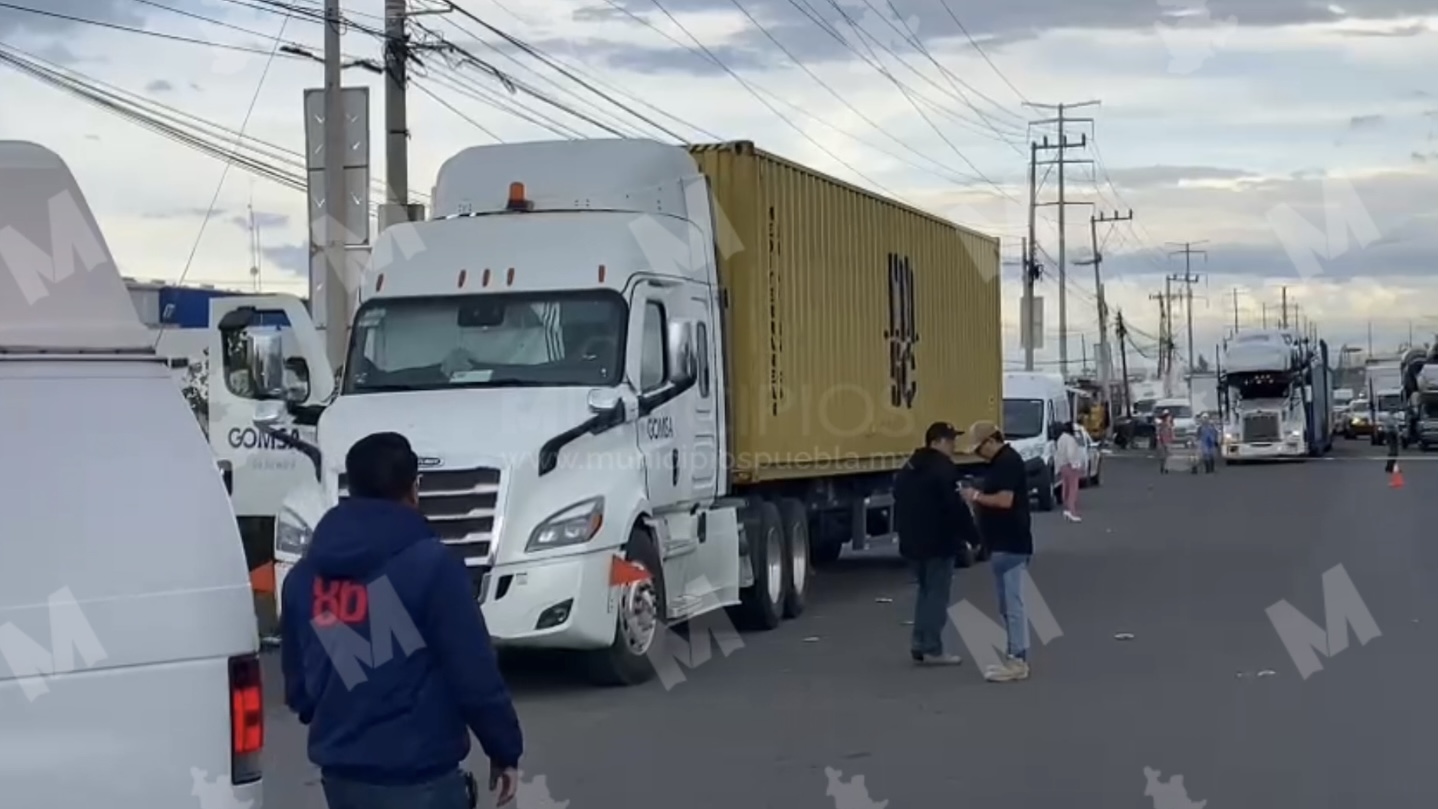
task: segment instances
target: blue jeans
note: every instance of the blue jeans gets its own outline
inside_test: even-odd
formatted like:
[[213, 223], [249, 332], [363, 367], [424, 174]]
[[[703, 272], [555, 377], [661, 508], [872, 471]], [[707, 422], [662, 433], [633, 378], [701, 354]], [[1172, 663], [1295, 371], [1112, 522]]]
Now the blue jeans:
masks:
[[426, 783], [404, 786], [381, 786], [325, 777], [322, 782], [328, 809], [471, 809], [463, 774], [457, 769], [451, 773]]
[[1029, 644], [1028, 625], [1023, 598], [1023, 579], [1031, 560], [1031, 555], [1000, 552], [993, 552], [989, 563], [995, 574], [1000, 613], [1004, 622], [1006, 633], [1007, 652], [1010, 657], [1021, 660], [1027, 660]]
[[911, 650], [914, 655], [939, 655], [943, 653], [942, 632], [947, 622], [951, 595], [951, 586], [955, 568], [955, 557], [941, 558], [909, 561], [917, 584]]

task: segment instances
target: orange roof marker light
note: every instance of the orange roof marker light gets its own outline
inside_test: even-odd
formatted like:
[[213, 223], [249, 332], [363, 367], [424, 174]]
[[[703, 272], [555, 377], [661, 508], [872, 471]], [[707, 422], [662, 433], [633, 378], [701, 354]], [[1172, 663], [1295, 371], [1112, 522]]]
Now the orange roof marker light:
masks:
[[467, 280], [467, 269], [461, 269], [458, 275], [457, 282], [457, 288], [463, 288]]
[[491, 278], [491, 270], [487, 267], [483, 272], [482, 276], [481, 285], [485, 287], [489, 286]]
[[375, 292], [377, 293], [381, 291], [383, 287], [385, 278], [384, 273], [379, 273], [376, 280]]
[[512, 182], [509, 186], [509, 192], [506, 210], [512, 212], [528, 212], [533, 210], [533, 202], [526, 198], [526, 190], [524, 184], [520, 182]]
[[597, 273], [598, 281], [601, 285], [605, 282], [607, 273], [606, 266], [602, 264], [598, 266], [598, 271]]
[[515, 269], [511, 267], [508, 269], [506, 277], [506, 285], [511, 286], [513, 285], [515, 276]]

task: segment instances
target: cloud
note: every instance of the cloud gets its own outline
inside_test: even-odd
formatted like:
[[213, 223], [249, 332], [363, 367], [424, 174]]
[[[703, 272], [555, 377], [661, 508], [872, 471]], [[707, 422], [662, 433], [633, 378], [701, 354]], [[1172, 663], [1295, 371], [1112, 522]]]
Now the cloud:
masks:
[[281, 269], [297, 274], [303, 277], [307, 277], [309, 272], [309, 246], [305, 244], [292, 244], [275, 247], [266, 247], [262, 249], [263, 256], [266, 261]]
[[1349, 129], [1354, 130], [1373, 129], [1382, 125], [1387, 118], [1383, 115], [1377, 114], [1353, 115], [1349, 121]]
[[1342, 30], [1337, 32], [1340, 36], [1353, 37], [1388, 38], [1404, 38], [1417, 36], [1427, 33], [1431, 30], [1425, 23], [1414, 23], [1379, 29], [1364, 29]]
[[1143, 188], [1163, 186], [1178, 186], [1185, 183], [1201, 181], [1225, 181], [1257, 177], [1252, 171], [1208, 166], [1171, 166], [1157, 165], [1146, 167], [1116, 168], [1107, 170], [1109, 179], [1121, 188]]
[[[1301, 0], [1214, 0], [1184, 4], [1181, 10], [1155, 0], [1111, 0], [1101, 3], [1078, 3], [1050, 0], [958, 5], [950, 0], [894, 0], [880, 4], [844, 0], [836, 5], [794, 3], [790, 0], [736, 0], [706, 0], [667, 0], [663, 6], [675, 19], [656, 9], [651, 0], [601, 0], [573, 11], [572, 20], [600, 25], [652, 26], [670, 33], [679, 42], [631, 44], [627, 53], [614, 51], [602, 40], [592, 40], [593, 53], [617, 66], [624, 63], [689, 73], [719, 70], [701, 60], [696, 65], [683, 58], [693, 44], [678, 26], [702, 30], [703, 22], [718, 22], [723, 33], [703, 43], [772, 67], [781, 66], [788, 58], [770, 41], [771, 36], [802, 61], [860, 60], [859, 53], [883, 60], [885, 52], [917, 54], [911, 38], [928, 47], [947, 41], [967, 46], [970, 35], [992, 51], [1058, 30], [1151, 31], [1157, 23], [1188, 20], [1194, 7], [1203, 6], [1210, 20], [1235, 22], [1242, 27], [1268, 27], [1351, 21], [1391, 21], [1438, 11], [1438, 0], [1355, 0], [1340, 7]], [[918, 20], [912, 35], [899, 20]]]
[[238, 228], [248, 231], [252, 225], [259, 230], [281, 229], [288, 227], [293, 218], [288, 214], [259, 211], [236, 213], [228, 219], [229, 223]]

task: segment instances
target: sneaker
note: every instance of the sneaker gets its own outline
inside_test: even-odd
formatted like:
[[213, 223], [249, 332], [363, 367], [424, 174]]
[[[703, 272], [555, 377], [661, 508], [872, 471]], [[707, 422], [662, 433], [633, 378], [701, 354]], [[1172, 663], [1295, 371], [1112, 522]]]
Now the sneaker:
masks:
[[1026, 661], [1015, 658], [1008, 658], [1004, 663], [989, 667], [984, 674], [986, 680], [990, 682], [1012, 682], [1026, 680], [1029, 676], [1029, 667]]
[[920, 655], [915, 657], [916, 663], [926, 666], [957, 666], [962, 664], [963, 659], [957, 655], [939, 654], [937, 655]]

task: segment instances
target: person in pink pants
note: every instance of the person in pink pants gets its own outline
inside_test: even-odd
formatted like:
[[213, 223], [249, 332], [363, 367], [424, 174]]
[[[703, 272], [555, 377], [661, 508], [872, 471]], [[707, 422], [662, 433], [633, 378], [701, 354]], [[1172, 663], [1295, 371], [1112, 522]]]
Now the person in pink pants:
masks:
[[1075, 428], [1072, 422], [1064, 423], [1056, 445], [1055, 454], [1055, 461], [1060, 477], [1065, 519], [1074, 522], [1081, 522], [1076, 509], [1081, 480], [1087, 465], [1084, 448], [1075, 433]]

